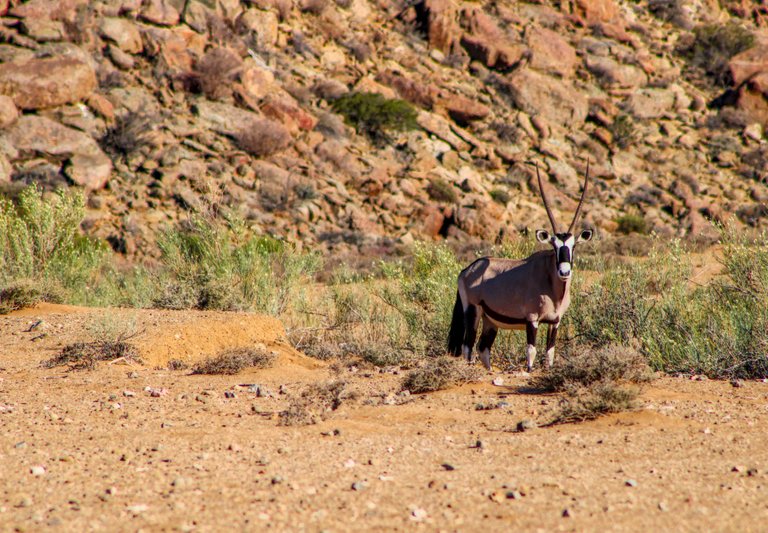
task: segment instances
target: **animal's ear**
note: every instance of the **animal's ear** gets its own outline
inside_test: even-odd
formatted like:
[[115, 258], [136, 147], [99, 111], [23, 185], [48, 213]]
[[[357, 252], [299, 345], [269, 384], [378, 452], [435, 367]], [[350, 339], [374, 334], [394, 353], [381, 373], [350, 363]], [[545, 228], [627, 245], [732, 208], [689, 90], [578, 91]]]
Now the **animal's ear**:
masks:
[[587, 229], [582, 231], [577, 240], [577, 242], [585, 242], [591, 240], [593, 236], [593, 230], [589, 229]]
[[550, 234], [545, 230], [537, 230], [535, 234], [536, 235], [536, 239], [541, 243], [548, 243], [550, 239]]

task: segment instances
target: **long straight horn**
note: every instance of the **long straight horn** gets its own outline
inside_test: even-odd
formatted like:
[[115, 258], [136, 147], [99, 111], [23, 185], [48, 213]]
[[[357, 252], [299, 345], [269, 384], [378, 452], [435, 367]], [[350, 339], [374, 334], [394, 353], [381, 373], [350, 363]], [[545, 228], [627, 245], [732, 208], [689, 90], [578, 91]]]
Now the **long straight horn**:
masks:
[[538, 162], [535, 163], [538, 182], [539, 187], [541, 196], [548, 216], [552, 227], [553, 233], [558, 234], [557, 225], [555, 219], [551, 210], [548, 204], [547, 198], [544, 189], [543, 184], [539, 173]]
[[586, 196], [589, 179], [589, 167], [590, 161], [588, 157], [587, 160], [586, 175], [582, 194], [574, 216], [574, 217], [568, 230], [569, 235], [573, 230], [575, 226], [579, 217], [585, 196]]

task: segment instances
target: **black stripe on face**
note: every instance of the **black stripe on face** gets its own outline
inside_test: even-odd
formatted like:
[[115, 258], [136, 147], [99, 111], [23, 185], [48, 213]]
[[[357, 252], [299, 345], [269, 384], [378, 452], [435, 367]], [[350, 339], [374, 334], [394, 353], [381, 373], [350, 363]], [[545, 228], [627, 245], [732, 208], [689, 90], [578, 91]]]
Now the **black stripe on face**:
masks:
[[571, 255], [569, 247], [567, 245], [563, 245], [558, 251], [558, 263], [571, 263]]

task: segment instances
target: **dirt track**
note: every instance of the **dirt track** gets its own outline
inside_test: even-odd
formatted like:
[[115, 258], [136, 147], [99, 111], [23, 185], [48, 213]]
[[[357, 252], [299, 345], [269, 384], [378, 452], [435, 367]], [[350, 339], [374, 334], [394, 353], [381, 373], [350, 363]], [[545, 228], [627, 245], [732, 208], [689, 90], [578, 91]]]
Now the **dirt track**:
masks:
[[[69, 342], [87, 339], [87, 324], [108, 312], [49, 306], [0, 318], [0, 531], [55, 529], [68, 531], [245, 530], [306, 531], [397, 530], [451, 531], [572, 530], [680, 530], [761, 531], [768, 522], [768, 503], [765, 496], [768, 479], [768, 383], [748, 382], [736, 389], [728, 383], [667, 378], [659, 380], [643, 394], [643, 409], [588, 423], [514, 432], [518, 420], [535, 418], [555, 406], [557, 397], [520, 393], [524, 378], [504, 374], [505, 386], [492, 386], [492, 374], [482, 383], [418, 397], [397, 396], [400, 376], [366, 369], [342, 369], [337, 376], [328, 365], [301, 356], [281, 341], [280, 325], [273, 320], [255, 316], [212, 313], [129, 311], [144, 335], [137, 339], [148, 365], [137, 367], [103, 363], [94, 371], [67, 372], [63, 369], [41, 369], [38, 364]], [[225, 347], [259, 342], [280, 353], [274, 368], [231, 376], [193, 376], [184, 371], [157, 370], [169, 356], [192, 360]], [[278, 427], [276, 414], [310, 383], [341, 377], [355, 394], [320, 425]], [[275, 395], [261, 398], [240, 384], [262, 384]], [[493, 405], [506, 401], [503, 407], [479, 412], [476, 404]], [[167, 389], [161, 397], [151, 397], [144, 387]], [[170, 339], [179, 340], [178, 349], [168, 350]], [[39, 319], [45, 321], [33, 331], [24, 332]]]

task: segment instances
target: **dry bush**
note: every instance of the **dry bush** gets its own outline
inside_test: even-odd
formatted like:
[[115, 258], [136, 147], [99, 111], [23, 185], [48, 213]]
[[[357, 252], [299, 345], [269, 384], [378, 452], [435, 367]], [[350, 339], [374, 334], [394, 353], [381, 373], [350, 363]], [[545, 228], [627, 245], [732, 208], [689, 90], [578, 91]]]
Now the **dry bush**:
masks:
[[167, 366], [168, 370], [175, 371], [185, 370], [189, 368], [189, 364], [185, 361], [178, 359], [174, 358], [169, 360]]
[[561, 400], [557, 410], [545, 425], [551, 425], [586, 421], [595, 419], [602, 415], [626, 411], [635, 408], [638, 395], [640, 391], [637, 387], [629, 387], [609, 381], [594, 384], [588, 387], [580, 387], [572, 390]]
[[21, 280], [1, 289], [0, 292], [0, 315], [5, 314], [34, 305], [45, 299], [45, 296], [37, 284], [29, 280]]
[[643, 383], [651, 380], [653, 376], [645, 358], [636, 350], [630, 347], [611, 344], [598, 349], [592, 349], [583, 346], [578, 348], [571, 353], [560, 358], [557, 363], [540, 375], [533, 377], [530, 382], [531, 387], [548, 391], [564, 391], [581, 386], [587, 387], [594, 384], [608, 381], [617, 382]]
[[210, 100], [219, 100], [232, 95], [232, 85], [242, 65], [242, 59], [230, 49], [222, 47], [218, 47], [209, 51], [198, 61], [192, 74], [193, 88], [200, 91]]
[[439, 202], [450, 203], [456, 203], [458, 200], [458, 195], [452, 184], [441, 178], [436, 177], [430, 180], [427, 188], [427, 192], [431, 199]]
[[232, 375], [237, 373], [246, 368], [269, 368], [274, 362], [275, 356], [263, 349], [251, 348], [238, 348], [224, 351], [195, 365], [192, 370], [192, 374], [221, 374]]
[[59, 366], [68, 365], [68, 370], [94, 370], [99, 361], [113, 361], [121, 359], [127, 362], [141, 363], [141, 359], [135, 346], [125, 340], [104, 340], [89, 342], [79, 342], [68, 345], [58, 354], [54, 357], [41, 363], [44, 368], [51, 368]]
[[257, 157], [265, 157], [283, 150], [288, 147], [291, 141], [291, 136], [285, 127], [281, 124], [271, 120], [265, 119], [260, 119], [255, 121], [248, 127], [237, 134], [235, 139], [239, 147], [243, 150]]
[[152, 119], [147, 115], [141, 112], [130, 111], [116, 117], [113, 125], [109, 127], [99, 141], [99, 143], [106, 152], [114, 156], [121, 156], [126, 157], [138, 151], [150, 143], [150, 134], [152, 130]]
[[475, 382], [480, 379], [482, 372], [478, 367], [467, 364], [464, 360], [446, 356], [428, 360], [425, 365], [408, 373], [402, 384], [402, 388], [412, 393], [422, 393], [435, 391], [466, 383]]
[[312, 385], [298, 397], [294, 398], [286, 409], [279, 413], [279, 425], [284, 426], [306, 425], [315, 424], [327, 418], [329, 413], [338, 409], [346, 397], [344, 394], [347, 383], [341, 380], [330, 381], [330, 382]]

